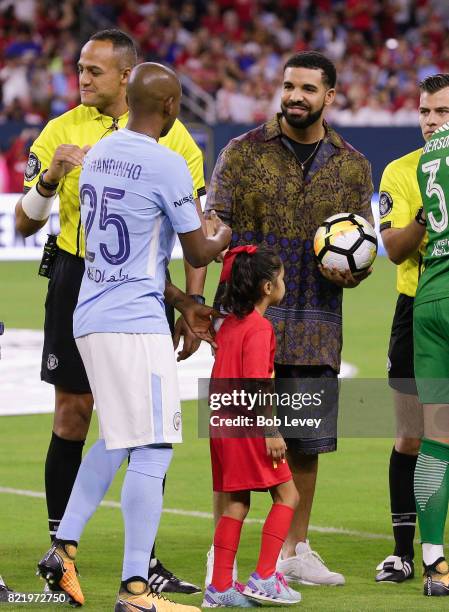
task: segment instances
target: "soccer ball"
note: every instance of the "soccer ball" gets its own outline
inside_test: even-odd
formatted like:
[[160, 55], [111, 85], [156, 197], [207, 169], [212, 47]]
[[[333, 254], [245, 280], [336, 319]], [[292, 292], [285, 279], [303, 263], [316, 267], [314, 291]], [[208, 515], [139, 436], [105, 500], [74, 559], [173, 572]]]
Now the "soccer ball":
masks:
[[360, 273], [370, 267], [377, 254], [378, 241], [374, 228], [362, 217], [353, 213], [339, 213], [328, 218], [319, 227], [314, 238], [314, 252], [319, 262], [326, 268], [335, 268], [340, 271], [345, 271], [349, 270], [354, 274]]

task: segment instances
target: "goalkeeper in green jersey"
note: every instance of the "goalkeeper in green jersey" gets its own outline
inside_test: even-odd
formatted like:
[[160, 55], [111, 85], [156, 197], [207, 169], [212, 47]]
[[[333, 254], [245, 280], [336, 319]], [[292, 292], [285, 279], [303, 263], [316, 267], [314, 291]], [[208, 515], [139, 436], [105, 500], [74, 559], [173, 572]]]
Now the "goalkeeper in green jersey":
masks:
[[[424, 596], [449, 596], [449, 568], [443, 553], [443, 539], [449, 499], [449, 257], [449, 73], [426, 78], [423, 82], [422, 89], [430, 79], [435, 85], [433, 93], [426, 87], [427, 96], [438, 97], [438, 103], [431, 112], [438, 114], [440, 126], [426, 144], [418, 164], [417, 176], [423, 202], [428, 232], [428, 242], [424, 259], [425, 269], [420, 279], [414, 305], [414, 352], [415, 374], [419, 397], [424, 406], [424, 434], [415, 471], [414, 491], [423, 549], [424, 579]], [[421, 95], [420, 113], [428, 111], [425, 96]]]

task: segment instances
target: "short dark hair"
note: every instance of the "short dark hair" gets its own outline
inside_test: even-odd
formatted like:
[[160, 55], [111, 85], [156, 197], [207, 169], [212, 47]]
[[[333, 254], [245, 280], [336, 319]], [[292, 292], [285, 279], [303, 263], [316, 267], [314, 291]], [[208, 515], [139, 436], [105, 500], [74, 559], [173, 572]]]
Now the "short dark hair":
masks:
[[118, 29], [105, 29], [93, 34], [88, 41], [108, 41], [112, 43], [114, 51], [120, 51], [125, 54], [130, 66], [133, 67], [137, 64], [137, 50], [133, 39], [124, 32]]
[[449, 86], [449, 73], [441, 73], [433, 75], [427, 77], [420, 82], [419, 87], [422, 92], [426, 92], [432, 94], [437, 92]]
[[313, 51], [307, 51], [303, 52], [297, 53], [288, 59], [284, 66], [284, 71], [290, 67], [298, 67], [321, 70], [322, 72], [322, 78], [325, 85], [329, 88], [334, 88], [336, 84], [336, 68], [332, 61], [319, 52]]
[[276, 278], [282, 269], [283, 263], [279, 256], [267, 247], [259, 247], [258, 250], [251, 254], [244, 252], [238, 253], [232, 265], [231, 277], [227, 284], [225, 294], [222, 299], [222, 305], [227, 312], [231, 312], [239, 318], [242, 318], [253, 311], [255, 304], [262, 298], [262, 284], [267, 281], [275, 282]]

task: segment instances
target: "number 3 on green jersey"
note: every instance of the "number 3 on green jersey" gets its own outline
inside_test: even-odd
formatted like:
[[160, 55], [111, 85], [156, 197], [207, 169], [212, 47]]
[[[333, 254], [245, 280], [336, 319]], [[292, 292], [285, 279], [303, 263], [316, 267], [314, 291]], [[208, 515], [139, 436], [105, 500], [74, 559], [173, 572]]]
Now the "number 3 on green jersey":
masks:
[[[448, 196], [449, 196], [449, 156], [443, 161], [445, 162], [441, 173], [441, 178], [437, 176], [441, 163], [442, 159], [438, 158], [421, 164], [421, 170], [424, 175], [428, 175], [425, 194], [430, 199], [424, 202], [424, 206], [426, 213], [426, 217], [433, 231], [440, 233], [444, 232], [448, 226], [448, 213], [446, 201], [445, 192], [442, 186], [437, 180], [438, 177], [443, 183], [446, 183]], [[434, 214], [435, 205], [432, 201], [432, 196], [436, 196], [438, 203], [439, 215]], [[445, 171], [446, 176], [442, 173]]]
[[447, 281], [449, 274], [449, 214], [448, 210], [449, 200], [449, 124], [445, 124], [435, 132], [425, 145], [417, 168], [417, 177], [427, 221], [428, 240], [424, 260], [424, 269], [420, 277], [417, 293], [415, 299], [415, 306], [420, 303], [445, 297], [449, 297], [449, 285]]

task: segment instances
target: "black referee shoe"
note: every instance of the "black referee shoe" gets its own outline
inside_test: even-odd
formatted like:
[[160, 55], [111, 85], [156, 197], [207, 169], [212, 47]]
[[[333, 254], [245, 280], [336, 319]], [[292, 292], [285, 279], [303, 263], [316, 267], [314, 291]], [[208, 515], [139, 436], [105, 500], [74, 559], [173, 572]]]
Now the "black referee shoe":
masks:
[[1, 576], [0, 577], [0, 602], [7, 602], [9, 601], [8, 597], [9, 597], [15, 593], [15, 591], [14, 591], [6, 585]]
[[192, 594], [201, 592], [201, 588], [195, 585], [180, 579], [164, 567], [158, 559], [152, 559], [150, 562], [148, 577], [148, 585], [151, 591], [155, 593], [173, 593]]
[[376, 576], [375, 580], [379, 583], [381, 582], [392, 583], [400, 583], [406, 580], [414, 578], [414, 561], [408, 556], [401, 557], [394, 555], [389, 555], [382, 563], [378, 565], [376, 569], [381, 571]]
[[430, 566], [423, 565], [424, 569], [423, 574], [423, 594], [426, 596], [449, 596], [449, 567], [444, 557], [440, 557]]

